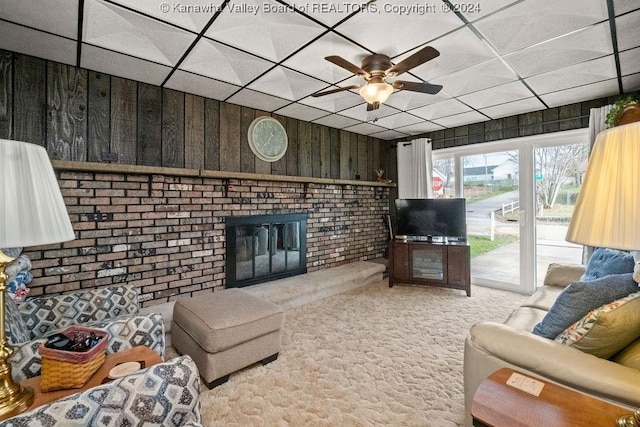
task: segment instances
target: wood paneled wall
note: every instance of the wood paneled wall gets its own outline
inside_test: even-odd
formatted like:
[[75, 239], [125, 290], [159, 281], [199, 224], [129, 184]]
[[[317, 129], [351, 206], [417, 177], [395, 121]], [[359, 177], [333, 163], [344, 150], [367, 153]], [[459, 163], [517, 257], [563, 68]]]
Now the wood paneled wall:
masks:
[[595, 99], [516, 115], [457, 127], [428, 133], [423, 136], [432, 140], [434, 150], [446, 148], [493, 141], [582, 128], [588, 128], [590, 109], [597, 108], [613, 103], [627, 95], [639, 95], [640, 91], [627, 94]]
[[95, 162], [114, 161], [118, 163], [267, 174], [374, 181], [376, 169], [395, 170], [395, 150], [385, 141], [274, 114], [287, 130], [289, 141], [287, 153], [281, 160], [269, 164], [255, 157], [248, 146], [247, 129], [255, 118], [270, 113], [198, 96], [11, 52], [0, 50], [0, 138], [20, 140], [45, 146], [52, 159]]

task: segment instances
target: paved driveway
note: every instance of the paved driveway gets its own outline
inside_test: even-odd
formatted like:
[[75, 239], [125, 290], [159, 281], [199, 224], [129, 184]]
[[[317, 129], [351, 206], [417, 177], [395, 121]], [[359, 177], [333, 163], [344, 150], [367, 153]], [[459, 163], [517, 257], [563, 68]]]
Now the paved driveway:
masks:
[[[502, 208], [503, 204], [507, 204], [518, 200], [518, 191], [512, 191], [472, 203], [467, 205], [467, 224], [468, 234], [477, 235], [489, 235], [490, 231], [490, 213]], [[517, 222], [510, 223], [503, 223], [497, 224], [497, 226], [509, 228], [517, 227]]]

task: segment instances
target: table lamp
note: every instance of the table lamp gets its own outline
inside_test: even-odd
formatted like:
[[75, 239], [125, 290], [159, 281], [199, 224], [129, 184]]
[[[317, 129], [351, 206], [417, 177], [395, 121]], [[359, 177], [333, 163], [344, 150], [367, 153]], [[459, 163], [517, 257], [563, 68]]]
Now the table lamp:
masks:
[[7, 278], [4, 267], [14, 259], [3, 252], [1, 248], [10, 248], [50, 244], [73, 240], [75, 236], [54, 172], [45, 149], [40, 146], [23, 142], [0, 139], [0, 198], [1, 202], [0, 209], [0, 420], [19, 414], [30, 406], [33, 401], [33, 389], [24, 388], [14, 382], [11, 373], [11, 366], [8, 360], [14, 350], [7, 344], [5, 333], [5, 294]]
[[[637, 222], [640, 217], [640, 199], [638, 189], [640, 185], [640, 168], [638, 164], [640, 157], [640, 121], [611, 128], [598, 134], [590, 156], [584, 178], [569, 225], [566, 237], [567, 241], [590, 246], [632, 251], [640, 249], [640, 227]], [[633, 415], [625, 415], [618, 420], [618, 426], [640, 426], [640, 410]]]

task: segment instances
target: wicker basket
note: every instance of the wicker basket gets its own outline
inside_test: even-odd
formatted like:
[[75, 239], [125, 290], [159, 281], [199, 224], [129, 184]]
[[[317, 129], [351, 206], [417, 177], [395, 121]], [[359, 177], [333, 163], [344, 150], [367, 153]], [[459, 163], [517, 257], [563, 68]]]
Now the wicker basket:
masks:
[[47, 391], [83, 387], [93, 374], [105, 362], [108, 333], [104, 330], [74, 325], [61, 332], [72, 340], [76, 332], [87, 334], [93, 333], [102, 338], [99, 343], [87, 351], [83, 352], [68, 351], [48, 348], [41, 344], [39, 350], [42, 359], [41, 366], [41, 391]]

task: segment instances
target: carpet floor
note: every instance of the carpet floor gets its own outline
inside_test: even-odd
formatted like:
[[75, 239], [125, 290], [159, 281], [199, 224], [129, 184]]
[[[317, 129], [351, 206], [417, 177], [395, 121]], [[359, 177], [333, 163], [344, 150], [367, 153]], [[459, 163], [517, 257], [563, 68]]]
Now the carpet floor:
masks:
[[462, 426], [464, 421], [463, 376], [463, 346], [470, 326], [484, 320], [502, 321], [527, 297], [519, 294], [473, 286], [470, 299], [460, 291], [433, 287], [403, 286], [388, 287], [386, 280], [286, 311], [283, 332], [283, 348], [277, 360], [265, 366], [257, 364], [232, 375], [230, 381], [212, 390], [201, 387], [203, 425], [208, 426], [429, 426], [439, 427]]

